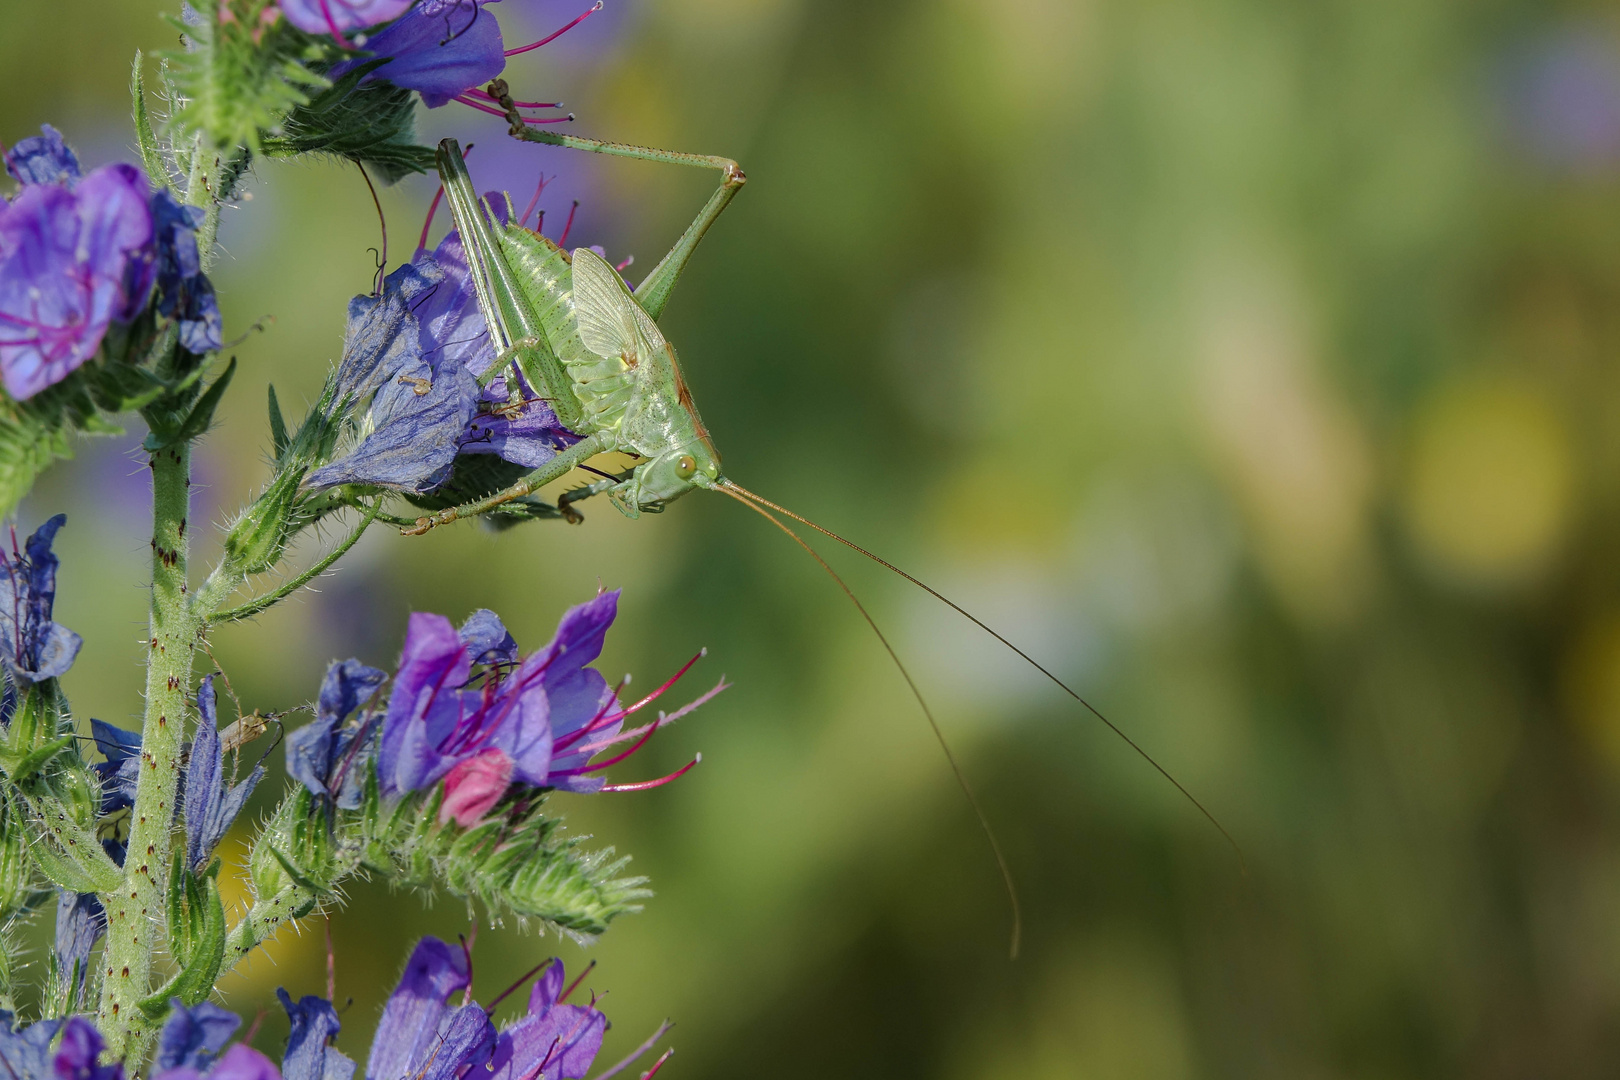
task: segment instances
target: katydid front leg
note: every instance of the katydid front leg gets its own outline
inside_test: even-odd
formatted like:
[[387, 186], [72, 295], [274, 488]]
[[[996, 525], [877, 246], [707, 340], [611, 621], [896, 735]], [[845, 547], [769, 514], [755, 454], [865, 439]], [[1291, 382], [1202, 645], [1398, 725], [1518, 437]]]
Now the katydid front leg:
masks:
[[560, 453], [542, 466], [507, 488], [487, 497], [419, 518], [413, 527], [401, 530], [404, 535], [421, 535], [438, 526], [486, 513], [510, 501], [530, 494], [547, 484], [561, 477], [578, 465], [607, 448], [600, 434], [592, 434]]
[[722, 183], [674, 246], [635, 289], [635, 298], [648, 315], [659, 318], [680, 275], [701, 240], [746, 181], [746, 176], [736, 161], [724, 157], [676, 152], [603, 141], [557, 133], [527, 125], [512, 100], [505, 80], [497, 79], [490, 83], [488, 91], [506, 111], [512, 135], [520, 140], [634, 159], [715, 169], [722, 173]]

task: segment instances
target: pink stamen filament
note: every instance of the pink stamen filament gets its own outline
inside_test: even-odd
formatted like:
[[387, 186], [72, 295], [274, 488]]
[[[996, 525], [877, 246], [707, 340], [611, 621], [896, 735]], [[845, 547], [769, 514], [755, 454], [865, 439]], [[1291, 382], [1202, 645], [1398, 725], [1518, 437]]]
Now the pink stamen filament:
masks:
[[669, 1030], [673, 1025], [666, 1019], [655, 1031], [651, 1037], [629, 1055], [594, 1078], [594, 1080], [608, 1080], [630, 1066], [643, 1055], [652, 1049], [656, 1044]]
[[634, 255], [630, 255], [624, 260], [615, 266], [615, 270], [621, 273], [634, 263]]
[[560, 29], [537, 41], [525, 46], [505, 51], [504, 56], [510, 57], [540, 48], [554, 40], [578, 25], [591, 15], [602, 8], [602, 0], [598, 0], [591, 8]]
[[349, 44], [332, 15], [328, 0], [320, 0], [320, 6], [321, 12], [327, 23], [330, 32], [334, 38], [348, 48]]
[[[611, 716], [600, 711], [590, 723], [575, 731], [558, 738], [554, 744], [555, 749], [559, 750], [573, 744], [593, 730], [625, 718], [633, 714], [652, 702], [669, 689], [700, 659], [706, 655], [706, 648], [694, 656], [664, 683], [639, 701]], [[609, 702], [615, 700], [610, 696]]]
[[668, 775], [654, 780], [636, 783], [612, 785], [605, 785], [598, 790], [602, 792], [628, 792], [648, 790], [665, 785], [678, 779], [702, 761], [700, 753], [684, 767]]
[[[638, 737], [647, 730], [647, 725], [614, 734], [595, 742], [582, 745], [556, 757], [588, 758], [626, 740]], [[717, 685], [673, 713], [665, 715], [661, 712], [655, 725], [659, 727], [667, 726], [686, 716], [731, 686], [722, 680]]]
[[[513, 101], [512, 104], [520, 108], [563, 108], [564, 102], [554, 102], [550, 103]], [[499, 99], [480, 88], [470, 88], [466, 93], [482, 100], [498, 103]]]
[[671, 1048], [665, 1051], [655, 1063], [653, 1067], [641, 1075], [640, 1080], [651, 1080], [673, 1054], [675, 1049]]
[[499, 1003], [553, 963], [555, 958], [548, 958], [537, 965], [500, 993], [485, 1007], [486, 1015], [492, 1015]]
[[557, 1003], [563, 1003], [594, 969], [597, 963], [595, 960], [592, 960], [563, 992], [557, 999]]
[[519, 220], [521, 226], [535, 210], [544, 188], [548, 182], [544, 175], [540, 174], [534, 194]]
[[628, 749], [608, 760], [594, 765], [587, 765], [572, 769], [552, 770], [549, 775], [553, 777], [578, 775], [603, 770], [621, 762], [640, 750], [663, 724], [658, 722], [645, 725], [645, 733]]
[[572, 205], [562, 233], [557, 243], [559, 247], [564, 247], [575, 219], [575, 215], [579, 204], [578, 200], [574, 200]]

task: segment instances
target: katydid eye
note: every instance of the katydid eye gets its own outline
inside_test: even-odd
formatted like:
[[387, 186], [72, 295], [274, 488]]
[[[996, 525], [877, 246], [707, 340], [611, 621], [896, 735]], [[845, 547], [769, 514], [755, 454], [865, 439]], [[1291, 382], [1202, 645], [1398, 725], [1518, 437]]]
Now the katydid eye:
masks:
[[678, 478], [682, 480], [687, 480], [693, 477], [697, 468], [695, 460], [691, 455], [683, 455], [677, 461], [675, 471]]

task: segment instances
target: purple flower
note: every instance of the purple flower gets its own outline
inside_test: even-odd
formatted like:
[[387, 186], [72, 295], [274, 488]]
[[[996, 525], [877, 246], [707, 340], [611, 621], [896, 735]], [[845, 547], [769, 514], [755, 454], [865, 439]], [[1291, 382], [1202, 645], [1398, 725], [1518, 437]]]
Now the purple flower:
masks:
[[81, 169], [76, 156], [66, 144], [60, 132], [49, 124], [43, 124], [41, 135], [20, 140], [5, 157], [6, 171], [22, 184], [38, 184], [64, 182], [70, 186], [81, 178]]
[[155, 1068], [159, 1073], [179, 1069], [205, 1071], [240, 1026], [240, 1019], [237, 1015], [207, 1001], [188, 1008], [178, 997], [170, 1000], [171, 1011], [160, 1033]]
[[[385, 796], [429, 788], [444, 780], [445, 794], [439, 816], [466, 827], [476, 822], [498, 802], [511, 783], [583, 793], [615, 789], [593, 774], [628, 757], [658, 729], [691, 711], [724, 688], [724, 683], [673, 714], [626, 732], [624, 720], [666, 690], [686, 669], [638, 704], [625, 709], [600, 673], [589, 665], [600, 655], [606, 633], [616, 615], [619, 592], [615, 589], [566, 612], [551, 643], [517, 663], [514, 649], [483, 669], [481, 684], [474, 686], [473, 668], [488, 656], [466, 626], [458, 633], [442, 615], [412, 614], [400, 665], [387, 705], [378, 754], [378, 777]], [[594, 765], [591, 759], [619, 743], [636, 740], [630, 749]], [[685, 768], [653, 784], [683, 775]]]
[[410, 7], [412, 0], [282, 0], [281, 8], [290, 23], [302, 30], [314, 34], [329, 33], [338, 38], [349, 31], [363, 29], [397, 18]]
[[55, 534], [67, 519], [59, 513], [43, 524], [27, 540], [23, 551], [17, 551], [14, 533], [10, 555], [0, 550], [0, 659], [15, 678], [27, 684], [59, 676], [70, 668], [82, 643], [80, 636], [52, 620], [58, 559], [51, 550]]
[[183, 804], [185, 817], [187, 865], [194, 874], [200, 872], [240, 812], [248, 797], [265, 774], [263, 766], [256, 766], [245, 779], [233, 786], [227, 787], [224, 780], [223, 748], [217, 728], [216, 696], [211, 675], [202, 680], [198, 693], [199, 720], [184, 786]]
[[62, 1020], [42, 1019], [17, 1031], [13, 1031], [14, 1013], [0, 1009], [0, 1059], [5, 1062], [7, 1080], [14, 1076], [19, 1080], [55, 1080], [53, 1061], [49, 1051], [51, 1043], [62, 1026]]
[[606, 1016], [594, 1007], [559, 1003], [559, 995], [563, 993], [565, 974], [562, 961], [554, 958], [531, 990], [527, 1015], [502, 1031], [496, 1053], [492, 1080], [525, 1080], [542, 1075], [548, 1080], [578, 1080], [586, 1075], [600, 1049], [607, 1026]]
[[282, 1064], [282, 1080], [351, 1080], [355, 1067], [354, 1061], [328, 1043], [342, 1030], [337, 1014], [330, 1001], [311, 995], [304, 996], [295, 1005], [285, 990], [277, 987], [277, 995], [288, 1015], [290, 1027], [288, 1041]]
[[151, 192], [144, 173], [130, 165], [109, 165], [81, 179], [78, 161], [57, 130], [44, 124], [43, 135], [20, 141], [5, 157], [7, 171], [24, 186], [14, 200], [0, 206], [0, 378], [12, 398], [22, 400], [63, 379], [96, 353], [112, 322], [130, 322], [141, 312], [157, 283], [159, 315], [178, 320], [180, 346], [196, 354], [217, 349], [222, 345], [222, 320], [211, 282], [202, 272], [195, 236], [205, 211], [179, 203], [166, 191]]
[[[418, 91], [427, 106], [435, 109], [497, 77], [505, 67], [504, 43], [496, 19], [482, 8], [495, 0], [432, 0], [421, 4], [367, 40], [364, 49], [374, 57], [388, 58], [386, 62], [367, 75], [363, 81], [384, 80], [404, 89]], [[334, 67], [329, 76], [336, 79], [366, 60], [350, 60]]]
[[90, 952], [106, 929], [106, 914], [94, 893], [77, 894], [59, 889], [53, 950], [53, 956], [57, 979], [67, 991], [66, 999], [75, 1001], [84, 987], [88, 973]]
[[104, 1065], [99, 1063], [99, 1056], [105, 1045], [100, 1033], [91, 1022], [79, 1016], [71, 1016], [64, 1023], [57, 1051], [52, 1061], [52, 1069], [56, 1080], [123, 1080], [123, 1063]]
[[321, 686], [315, 720], [287, 736], [286, 756], [288, 773], [316, 796], [334, 799], [339, 808], [354, 809], [361, 804], [365, 771], [364, 755], [377, 724], [368, 720], [358, 725], [343, 726], [344, 719], [368, 701], [387, 677], [385, 673], [352, 659], [331, 664]]
[[303, 486], [315, 491], [346, 484], [378, 486], [420, 495], [434, 489], [448, 479], [462, 432], [475, 414], [479, 388], [464, 366], [441, 356], [436, 363], [424, 358], [419, 327], [411, 302], [438, 282], [437, 270], [405, 264], [386, 277], [381, 297], [356, 297], [350, 305], [344, 356], [338, 370], [336, 394], [343, 408], [355, 408], [358, 439], [346, 455], [310, 473]]
[[193, 353], [204, 353], [222, 348], [222, 318], [211, 282], [202, 271], [201, 260], [196, 241], [196, 232], [205, 220], [205, 211], [200, 207], [182, 204], [164, 189], [152, 195], [151, 205], [156, 239], [157, 263], [156, 276], [159, 293], [158, 313], [163, 317], [179, 319], [179, 339], [182, 347]]
[[[21, 401], [64, 378], [96, 353], [112, 321], [130, 321], [146, 303], [152, 284], [153, 232], [147, 181], [140, 171], [127, 164], [103, 166], [71, 187], [72, 171], [61, 172], [63, 183], [27, 183], [12, 202], [0, 207], [0, 377], [9, 396]], [[44, 176], [49, 156], [33, 153], [17, 171]]]
[[201, 1067], [184, 1065], [156, 1073], [152, 1080], [224, 1080], [282, 1080], [280, 1072], [274, 1062], [258, 1051], [243, 1043], [235, 1043], [216, 1060]]
[[459, 1076], [464, 1069], [486, 1063], [495, 1047], [496, 1032], [483, 1008], [471, 1003], [452, 1009], [448, 1003], [451, 995], [470, 986], [471, 976], [465, 952], [428, 936], [416, 945], [395, 992], [390, 996], [376, 1030], [366, 1068], [366, 1080], [396, 1080], [402, 1076], [418, 1080], [444, 1080]]

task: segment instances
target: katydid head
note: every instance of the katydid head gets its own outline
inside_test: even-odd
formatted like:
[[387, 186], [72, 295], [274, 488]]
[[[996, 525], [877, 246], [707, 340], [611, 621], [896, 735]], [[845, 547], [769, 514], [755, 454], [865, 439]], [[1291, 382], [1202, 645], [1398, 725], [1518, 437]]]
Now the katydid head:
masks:
[[712, 488], [723, 482], [720, 475], [718, 456], [705, 439], [700, 438], [665, 453], [639, 466], [631, 477], [610, 491], [609, 497], [616, 507], [632, 519], [643, 512], [654, 513], [661, 512], [666, 504], [696, 488]]

